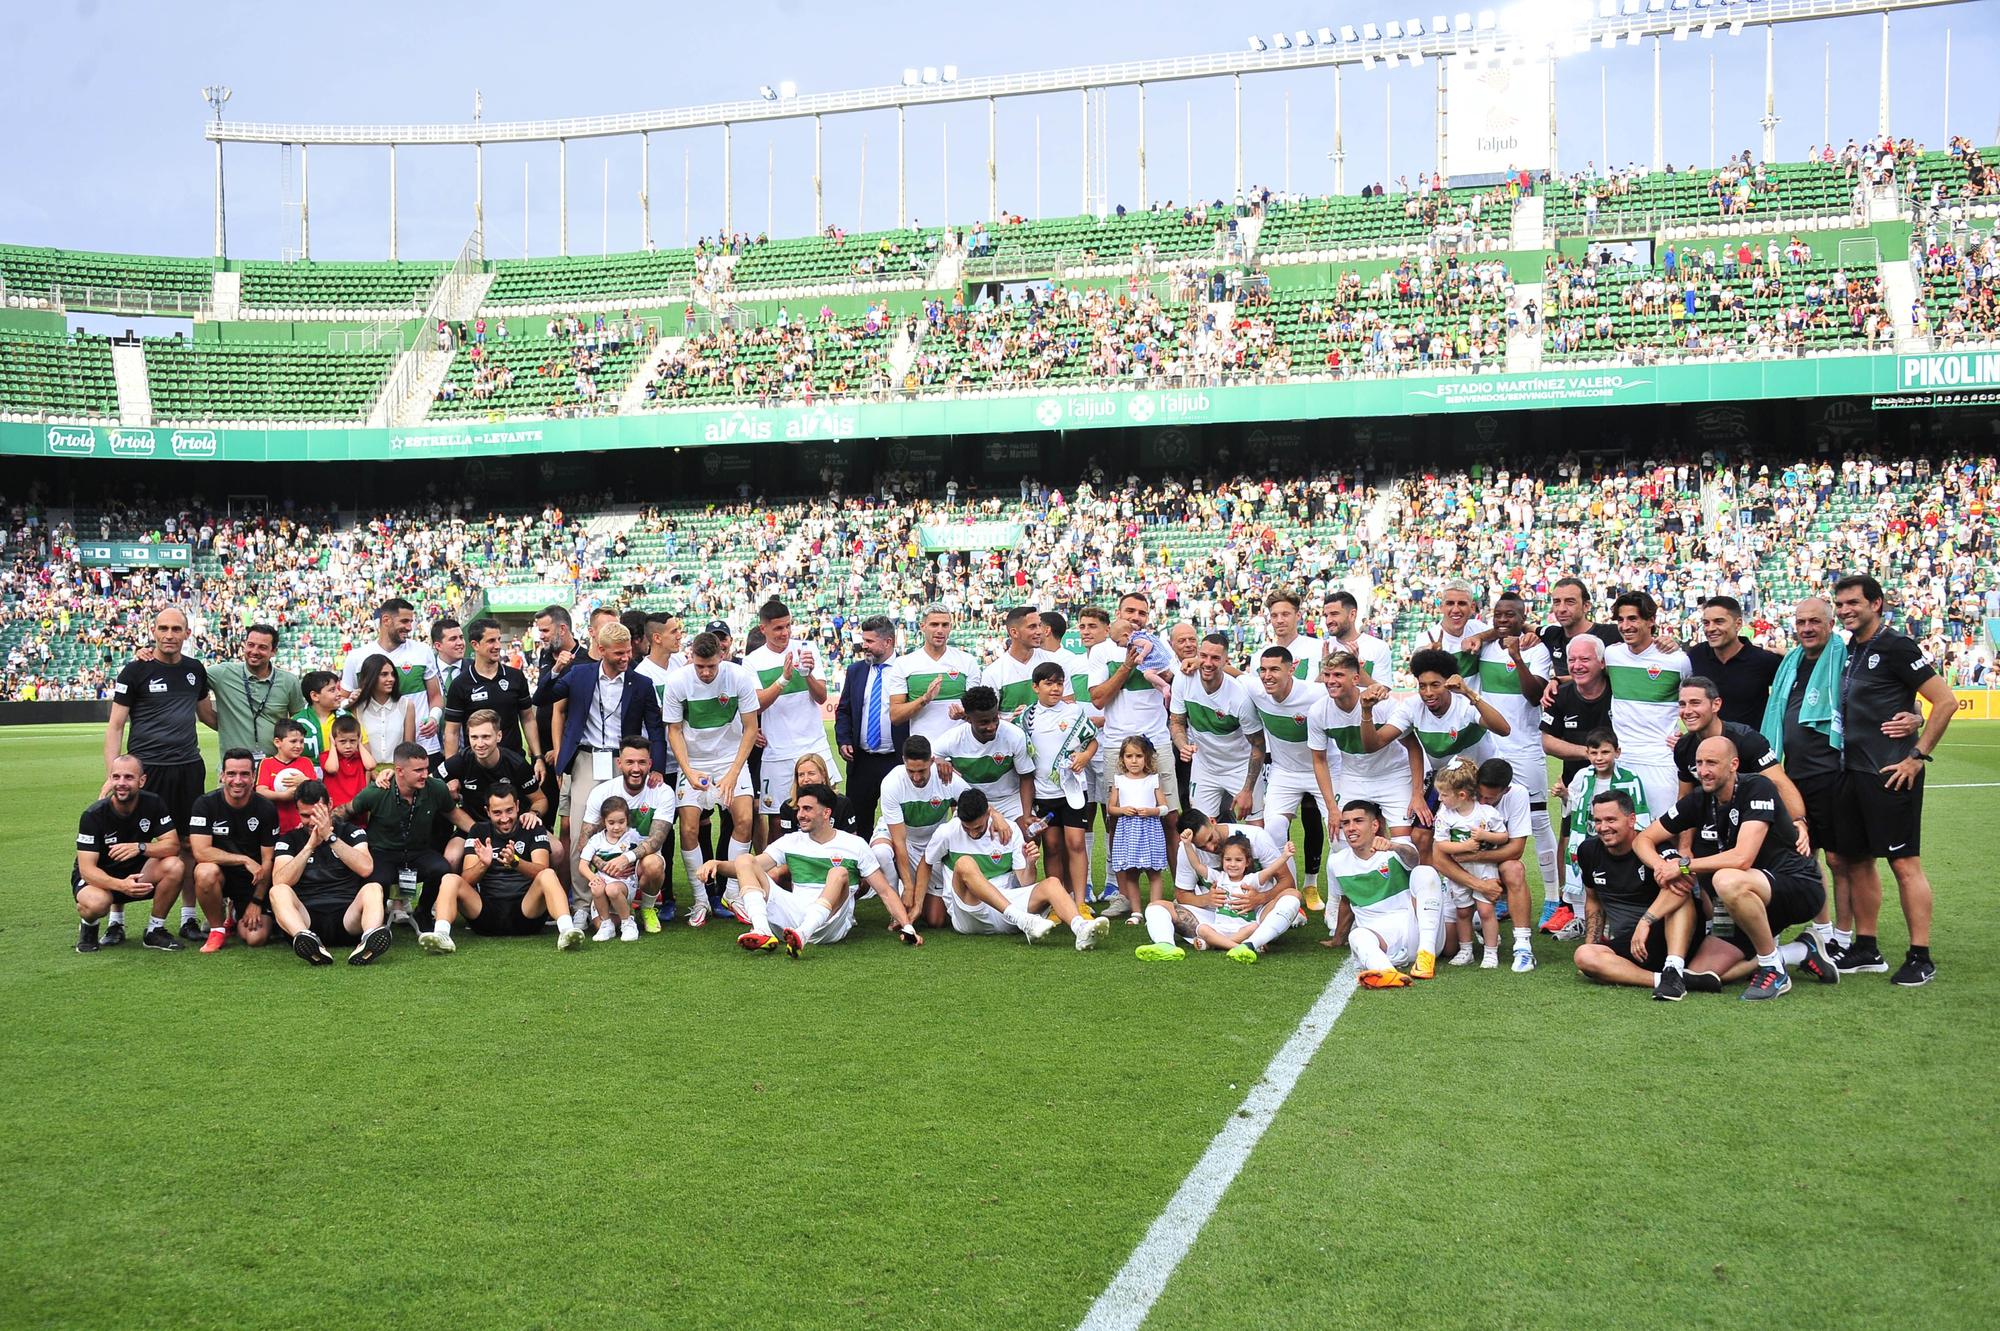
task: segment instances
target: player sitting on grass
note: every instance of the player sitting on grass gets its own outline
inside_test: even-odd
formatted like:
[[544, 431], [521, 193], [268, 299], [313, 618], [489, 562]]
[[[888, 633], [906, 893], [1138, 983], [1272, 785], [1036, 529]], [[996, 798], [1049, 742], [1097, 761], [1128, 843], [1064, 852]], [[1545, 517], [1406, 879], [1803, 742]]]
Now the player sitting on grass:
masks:
[[699, 885], [712, 889], [718, 879], [731, 880], [722, 892], [721, 903], [749, 927], [737, 940], [746, 951], [759, 952], [783, 948], [792, 959], [800, 958], [807, 946], [839, 942], [853, 929], [855, 896], [864, 883], [875, 890], [890, 915], [890, 928], [909, 946], [924, 942], [910, 920], [900, 896], [891, 889], [875, 852], [860, 838], [835, 827], [837, 794], [829, 784], [813, 783], [800, 787], [793, 800], [798, 829], [774, 840], [762, 853], [739, 855], [733, 863], [708, 861], [697, 872]]
[[1176, 907], [1191, 910], [1195, 916], [1194, 947], [1198, 950], [1220, 948], [1233, 960], [1254, 964], [1259, 952], [1247, 944], [1258, 928], [1258, 908], [1255, 904], [1278, 878], [1284, 863], [1296, 856], [1296, 844], [1287, 841], [1283, 849], [1284, 860], [1259, 869], [1254, 865], [1253, 849], [1248, 838], [1238, 833], [1223, 841], [1218, 868], [1211, 870], [1204, 863], [1196, 870], [1206, 890], [1184, 904], [1177, 898]]
[[451, 928], [462, 911], [475, 933], [491, 936], [530, 936], [539, 934], [552, 918], [557, 925], [559, 950], [575, 949], [586, 937], [570, 913], [569, 896], [550, 864], [549, 834], [545, 826], [528, 827], [520, 821], [521, 797], [511, 782], [497, 782], [487, 793], [487, 819], [468, 831], [462, 872], [445, 876], [436, 901], [434, 930], [419, 935], [419, 945], [429, 953], [455, 952]]
[[[1418, 865], [1419, 853], [1412, 843], [1387, 838], [1383, 813], [1373, 802], [1355, 800], [1343, 805], [1340, 822], [1341, 842], [1328, 857], [1329, 884], [1353, 909], [1353, 923], [1348, 936], [1348, 948], [1361, 968], [1360, 984], [1370, 988], [1404, 987], [1412, 979], [1430, 979], [1435, 975], [1436, 953], [1443, 941], [1442, 883], [1436, 869]], [[1329, 931], [1336, 917], [1336, 901], [1328, 901]]]
[[196, 798], [189, 814], [187, 836], [195, 863], [193, 876], [196, 896], [211, 925], [201, 950], [208, 954], [224, 947], [232, 927], [248, 946], [261, 946], [269, 937], [268, 898], [280, 821], [276, 804], [255, 794], [255, 761], [253, 751], [237, 747], [222, 754], [219, 788]]
[[184, 945], [168, 930], [164, 913], [175, 903], [185, 873], [180, 855], [180, 837], [164, 800], [143, 790], [144, 769], [140, 759], [123, 754], [110, 763], [109, 793], [89, 806], [79, 818], [71, 888], [81, 922], [76, 951], [91, 953], [100, 948], [99, 920], [110, 919], [100, 945], [114, 946], [124, 942], [123, 906], [130, 902], [152, 900], [154, 904], [143, 940], [145, 947], [166, 951], [181, 951]]
[[1475, 767], [1461, 758], [1438, 773], [1434, 780], [1440, 803], [1435, 820], [1431, 863], [1447, 883], [1455, 918], [1451, 924], [1458, 945], [1449, 963], [1456, 966], [1472, 962], [1475, 916], [1484, 947], [1481, 969], [1498, 969], [1499, 943], [1496, 904], [1502, 892], [1498, 866], [1477, 857], [1511, 840], [1496, 810], [1477, 801], [1478, 785]]
[[[952, 929], [963, 934], [1022, 934], [1030, 944], [1041, 940], [1060, 922], [1070, 927], [1078, 951], [1094, 949], [1110, 931], [1110, 920], [1083, 918], [1062, 881], [1054, 875], [1034, 882], [1029, 875], [1039, 849], [990, 807], [985, 793], [974, 786], [959, 797], [956, 819], [938, 830], [925, 854], [934, 872], [949, 875], [945, 899]], [[1053, 911], [1055, 922], [1038, 912]]]
[[630, 808], [620, 795], [605, 798], [597, 810], [602, 823], [583, 848], [580, 858], [588, 881], [593, 910], [600, 922], [593, 941], [606, 942], [622, 935], [623, 941], [638, 941], [640, 928], [632, 912], [640, 856], [636, 853], [644, 839], [630, 825]]
[[1192, 809], [1181, 814], [1182, 827], [1177, 843], [1174, 903], [1150, 903], [1143, 918], [1151, 941], [1135, 950], [1135, 956], [1144, 961], [1176, 961], [1185, 958], [1175, 936], [1198, 941], [1198, 926], [1205, 921], [1200, 909], [1213, 909], [1201, 887], [1223, 867], [1223, 853], [1230, 842], [1239, 841], [1249, 848], [1248, 866], [1256, 876], [1237, 879], [1238, 909], [1251, 912], [1257, 927], [1228, 950], [1232, 960], [1252, 964], [1273, 941], [1282, 936], [1300, 920], [1305, 910], [1293, 870], [1293, 850], [1288, 843], [1281, 848], [1269, 830], [1249, 824], [1221, 824]]
[[950, 821], [966, 786], [962, 781], [938, 776], [933, 762], [930, 741], [921, 735], [912, 735], [905, 741], [902, 765], [888, 773], [881, 786], [879, 820], [870, 841], [892, 890], [900, 889], [902, 906], [912, 922], [935, 928], [947, 923], [942, 875], [934, 875], [923, 854], [938, 830]]
[[[1636, 812], [1644, 791], [1618, 787], [1599, 790], [1592, 799], [1593, 835], [1575, 847], [1575, 859], [1585, 890], [1586, 939], [1572, 958], [1580, 974], [1599, 983], [1652, 988], [1655, 999], [1678, 1002], [1687, 992], [1684, 973], [1691, 949], [1706, 933], [1704, 917], [1688, 894], [1658, 885], [1632, 844], [1640, 831]], [[1677, 859], [1678, 851], [1662, 849], [1661, 859]]]
[[270, 901], [275, 922], [292, 940], [295, 952], [312, 966], [330, 965], [333, 961], [327, 941], [356, 943], [348, 959], [352, 965], [367, 965], [389, 947], [393, 937], [385, 922], [385, 902], [381, 884], [369, 881], [374, 865], [365, 830], [335, 818], [327, 787], [317, 780], [300, 783], [294, 800], [302, 821], [293, 831], [282, 836], [276, 846]]

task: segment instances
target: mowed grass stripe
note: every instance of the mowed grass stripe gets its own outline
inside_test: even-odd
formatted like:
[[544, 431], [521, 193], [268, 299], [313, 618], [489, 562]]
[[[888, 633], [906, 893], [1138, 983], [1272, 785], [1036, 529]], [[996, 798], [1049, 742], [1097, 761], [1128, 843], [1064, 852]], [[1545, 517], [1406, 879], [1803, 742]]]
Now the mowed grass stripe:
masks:
[[[1987, 1146], [2000, 1126], [1993, 1069], [2000, 1058], [2000, 930], [1992, 911], [1991, 798], [1973, 787], [2000, 780], [1999, 723], [1958, 723], [1948, 735], [1933, 774], [1952, 788], [1927, 805], [1924, 856], [1938, 899], [1933, 943], [1941, 975], [1924, 990], [1896, 990], [1883, 975], [1851, 976], [1833, 990], [1802, 982], [1783, 1000], [1753, 1007], [1731, 994], [1662, 1005], [1638, 990], [1596, 988], [1575, 976], [1567, 945], [1536, 944], [1544, 970], [1534, 976], [1446, 969], [1436, 985], [1357, 995], [1153, 1311], [1148, 1328], [1311, 1326], [1369, 1328], [1404, 1322], [1515, 1327], [1739, 1327], [1745, 1324], [1988, 1327], [2000, 1289], [1989, 1249], [2000, 1224], [2000, 1169]], [[1882, 949], [1896, 965], [1908, 940], [1885, 864]]]

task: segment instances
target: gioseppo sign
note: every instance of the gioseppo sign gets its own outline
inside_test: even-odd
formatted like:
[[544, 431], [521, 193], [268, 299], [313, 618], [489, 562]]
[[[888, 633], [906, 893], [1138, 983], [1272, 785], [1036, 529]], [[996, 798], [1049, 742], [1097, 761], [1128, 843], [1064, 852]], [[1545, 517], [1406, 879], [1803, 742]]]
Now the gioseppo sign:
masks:
[[168, 456], [179, 459], [215, 459], [221, 452], [217, 434], [212, 430], [180, 429], [160, 431], [150, 428], [75, 426], [49, 426], [45, 434], [45, 450], [51, 456], [91, 457], [100, 455], [100, 438], [106, 455], [114, 457], [149, 458]]

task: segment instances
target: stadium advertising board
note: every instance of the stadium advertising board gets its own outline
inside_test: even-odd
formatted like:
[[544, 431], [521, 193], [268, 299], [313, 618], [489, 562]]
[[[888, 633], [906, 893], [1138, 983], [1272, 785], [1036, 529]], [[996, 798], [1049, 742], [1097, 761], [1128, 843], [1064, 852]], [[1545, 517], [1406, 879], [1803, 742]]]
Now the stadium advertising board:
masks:
[[1445, 89], [1448, 136], [1445, 142], [1448, 176], [1484, 176], [1522, 170], [1539, 170], [1549, 165], [1551, 80], [1548, 61], [1513, 62], [1480, 56], [1452, 62], [1446, 72]]
[[130, 429], [104, 426], [0, 422], [0, 455], [289, 462], [523, 455], [602, 450], [891, 439], [894, 466], [938, 466], [944, 437], [1119, 428], [1144, 428], [1169, 441], [1181, 427], [1332, 419], [1383, 420], [1417, 415], [1563, 407], [1618, 406], [1880, 395], [1931, 388], [1961, 390], [1987, 381], [2000, 390], [2000, 353], [1942, 356], [1845, 356], [1766, 361], [1725, 361], [1502, 374], [1397, 377], [1330, 382], [996, 396], [706, 411], [666, 411], [582, 420], [435, 423], [406, 428]]
[[107, 567], [120, 570], [139, 568], [186, 568], [190, 565], [191, 547], [186, 544], [155, 544], [139, 542], [86, 542], [78, 545], [78, 562], [85, 567]]
[[2000, 404], [2000, 351], [1974, 351], [1901, 357], [1895, 393], [1875, 397], [1871, 403], [1877, 410], [1957, 406], [1987, 406]]

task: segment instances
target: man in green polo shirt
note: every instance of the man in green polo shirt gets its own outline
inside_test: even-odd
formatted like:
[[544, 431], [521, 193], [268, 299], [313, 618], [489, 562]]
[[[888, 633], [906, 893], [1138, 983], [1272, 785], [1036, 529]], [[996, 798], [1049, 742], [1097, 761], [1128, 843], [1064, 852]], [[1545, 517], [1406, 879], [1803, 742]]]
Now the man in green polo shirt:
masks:
[[406, 740], [394, 749], [394, 769], [387, 782], [379, 780], [363, 787], [352, 802], [336, 810], [336, 818], [348, 821], [366, 817], [373, 868], [368, 880], [382, 887], [385, 899], [393, 901], [391, 924], [408, 919], [422, 932], [429, 927], [429, 919], [440, 885], [452, 869], [438, 848], [451, 835], [469, 830], [474, 822], [457, 804], [444, 781], [430, 775], [428, 754], [421, 743]]
[[307, 706], [296, 675], [273, 664], [279, 640], [279, 630], [268, 624], [254, 624], [246, 630], [239, 660], [219, 663], [209, 668], [208, 677], [214, 703], [220, 752], [239, 748], [251, 750], [259, 761], [273, 752], [272, 733], [274, 722], [302, 711]]

